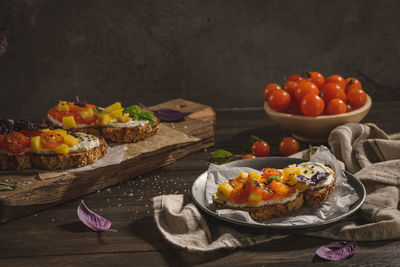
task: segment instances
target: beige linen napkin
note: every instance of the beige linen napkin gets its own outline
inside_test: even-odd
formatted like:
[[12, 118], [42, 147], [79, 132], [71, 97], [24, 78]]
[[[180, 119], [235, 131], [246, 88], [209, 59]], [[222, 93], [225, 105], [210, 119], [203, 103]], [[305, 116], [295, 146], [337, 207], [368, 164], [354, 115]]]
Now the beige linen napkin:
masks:
[[[400, 213], [397, 207], [399, 199], [400, 173], [400, 144], [399, 135], [388, 135], [373, 124], [345, 124], [334, 129], [329, 136], [329, 144], [334, 155], [345, 164], [346, 168], [362, 181], [367, 190], [367, 198], [359, 213], [365, 220], [361, 223], [356, 220], [348, 220], [340, 222], [326, 229], [305, 234], [341, 240], [362, 241], [370, 241], [400, 238]], [[222, 222], [211, 232], [204, 217], [192, 203], [184, 199], [184, 195], [165, 195], [153, 198], [154, 214], [157, 226], [165, 238], [173, 244], [191, 251], [213, 251], [221, 249], [231, 249], [249, 246], [269, 241], [273, 239], [286, 237], [277, 235], [253, 232], [240, 232]], [[307, 158], [308, 153], [305, 151], [297, 155]]]
[[347, 170], [354, 173], [355, 176], [360, 179], [366, 188], [367, 196], [364, 204], [360, 209], [360, 214], [368, 223], [359, 224], [355, 220], [342, 222], [323, 231], [316, 232], [311, 235], [331, 238], [358, 241], [370, 241], [400, 238], [400, 211], [398, 211], [400, 178], [400, 134], [388, 135], [374, 124], [360, 124], [350, 123], [335, 128], [331, 133], [328, 141], [332, 151], [338, 159], [344, 162]]

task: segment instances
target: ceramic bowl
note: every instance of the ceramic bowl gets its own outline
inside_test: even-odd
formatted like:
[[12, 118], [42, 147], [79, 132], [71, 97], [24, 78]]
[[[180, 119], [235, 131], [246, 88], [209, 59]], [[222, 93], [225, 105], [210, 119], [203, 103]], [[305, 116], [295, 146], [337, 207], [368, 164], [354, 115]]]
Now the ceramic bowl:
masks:
[[267, 115], [284, 129], [290, 131], [294, 137], [300, 140], [308, 142], [326, 142], [328, 138], [330, 131], [340, 125], [347, 123], [356, 123], [361, 121], [367, 114], [371, 107], [372, 101], [369, 95], [367, 95], [367, 102], [359, 109], [343, 114], [323, 116], [311, 117], [283, 113], [272, 110], [266, 102], [264, 102], [264, 108]]

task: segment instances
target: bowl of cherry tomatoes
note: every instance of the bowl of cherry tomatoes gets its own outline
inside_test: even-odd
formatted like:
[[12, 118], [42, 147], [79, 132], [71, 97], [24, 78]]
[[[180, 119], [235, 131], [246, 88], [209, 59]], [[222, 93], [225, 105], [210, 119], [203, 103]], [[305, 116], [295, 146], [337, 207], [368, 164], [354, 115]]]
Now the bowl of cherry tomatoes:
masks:
[[268, 116], [283, 128], [291, 132], [293, 136], [300, 140], [310, 142], [323, 142], [327, 141], [330, 131], [340, 125], [347, 123], [356, 123], [361, 121], [367, 114], [371, 107], [372, 101], [369, 95], [363, 90], [361, 82], [358, 79], [351, 77], [345, 79], [339, 75], [333, 75], [326, 78], [319, 72], [308, 72], [302, 76], [295, 74], [288, 77], [283, 86], [275, 83], [268, 84], [264, 89], [264, 108]]

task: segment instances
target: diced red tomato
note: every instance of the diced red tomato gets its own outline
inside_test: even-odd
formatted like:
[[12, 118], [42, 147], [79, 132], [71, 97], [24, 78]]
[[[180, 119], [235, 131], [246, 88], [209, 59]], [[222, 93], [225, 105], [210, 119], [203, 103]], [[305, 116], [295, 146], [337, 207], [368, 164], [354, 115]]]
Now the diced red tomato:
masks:
[[289, 193], [290, 189], [289, 187], [282, 183], [279, 183], [274, 180], [268, 185], [274, 192], [281, 195], [285, 195]]
[[96, 107], [95, 105], [87, 104], [86, 103], [86, 107], [81, 107], [74, 104], [73, 102], [69, 102], [68, 104], [69, 108], [69, 111], [59, 111], [57, 106], [54, 107], [49, 110], [48, 113], [51, 117], [61, 123], [64, 116], [73, 116], [77, 124], [85, 124], [89, 125], [93, 123], [97, 120], [97, 117], [95, 116], [91, 118], [82, 119], [82, 118], [79, 113], [87, 108], [91, 108]]
[[244, 185], [238, 187], [233, 190], [231, 194], [231, 198], [232, 202], [239, 204], [247, 202], [250, 194], [251, 192], [250, 185], [249, 187], [247, 183], [242, 184]]
[[263, 178], [266, 179], [270, 177], [271, 176], [276, 176], [274, 175], [282, 176], [282, 172], [274, 168], [265, 168], [262, 170], [263, 174]]
[[85, 108], [74, 104], [73, 102], [69, 102], [68, 104], [69, 108], [72, 113], [76, 113], [84, 110]]

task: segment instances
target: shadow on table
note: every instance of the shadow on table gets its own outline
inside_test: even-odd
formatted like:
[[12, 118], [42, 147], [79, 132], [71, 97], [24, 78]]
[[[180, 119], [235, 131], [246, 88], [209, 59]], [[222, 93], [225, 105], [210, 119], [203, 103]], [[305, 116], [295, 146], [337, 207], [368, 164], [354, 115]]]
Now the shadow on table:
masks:
[[198, 252], [193, 253], [186, 251], [171, 244], [166, 241], [158, 230], [153, 217], [146, 217], [131, 224], [130, 227], [134, 235], [139, 237], [147, 242], [153, 246], [157, 250], [161, 253], [168, 265], [173, 266], [189, 266], [202, 263], [206, 263], [225, 256], [231, 253], [227, 252], [207, 253]]

